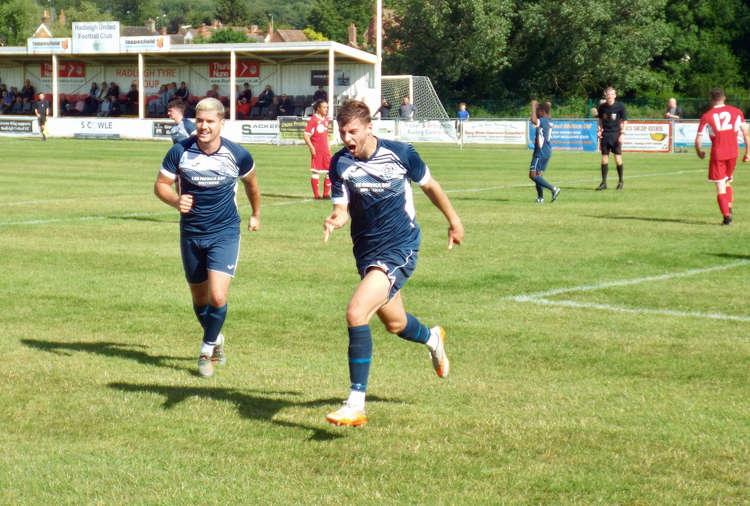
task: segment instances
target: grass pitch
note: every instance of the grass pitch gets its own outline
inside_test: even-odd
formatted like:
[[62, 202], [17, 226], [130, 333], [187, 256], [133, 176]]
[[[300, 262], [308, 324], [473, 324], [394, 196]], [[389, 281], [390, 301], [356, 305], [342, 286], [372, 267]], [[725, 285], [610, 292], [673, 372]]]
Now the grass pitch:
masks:
[[[599, 159], [596, 154], [554, 152], [547, 178], [564, 189], [558, 202], [539, 205], [527, 177], [529, 152], [489, 147], [417, 146], [448, 194], [466, 227], [465, 245], [448, 252], [444, 218], [417, 189], [416, 206], [424, 237], [417, 270], [403, 291], [406, 308], [428, 325], [446, 326], [452, 370], [446, 381], [435, 377], [426, 349], [387, 334], [374, 319], [374, 356], [368, 395], [368, 426], [356, 430], [333, 427], [324, 418], [348, 393], [344, 307], [357, 281], [347, 229], [335, 232], [329, 245], [322, 244], [322, 223], [331, 203], [310, 200], [308, 154], [304, 147], [251, 146], [263, 195], [261, 231], [243, 234], [239, 267], [230, 292], [226, 326], [228, 364], [208, 380], [195, 374], [200, 338], [178, 256], [178, 213], [153, 197], [152, 185], [168, 144], [152, 142], [0, 139], [0, 227], [3, 273], [0, 284], [3, 371], [0, 376], [0, 504], [109, 503], [205, 504], [378, 503], [492, 504], [503, 503], [743, 503], [750, 497], [750, 224], [750, 185], [746, 165], [737, 166], [735, 225], [721, 228], [714, 187], [706, 181], [706, 163], [689, 154], [625, 154], [626, 190], [597, 192]], [[250, 208], [240, 194], [245, 227]]]

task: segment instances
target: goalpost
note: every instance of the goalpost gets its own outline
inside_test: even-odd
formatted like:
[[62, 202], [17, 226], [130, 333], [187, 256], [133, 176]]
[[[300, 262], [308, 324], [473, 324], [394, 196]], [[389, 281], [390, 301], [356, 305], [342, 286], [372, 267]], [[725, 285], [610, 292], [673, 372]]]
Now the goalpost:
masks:
[[388, 101], [392, 107], [392, 115], [396, 116], [398, 108], [401, 104], [403, 97], [407, 96], [416, 109], [415, 119], [450, 119], [439, 98], [429, 78], [425, 76], [399, 75], [381, 75], [381, 90], [382, 98]]

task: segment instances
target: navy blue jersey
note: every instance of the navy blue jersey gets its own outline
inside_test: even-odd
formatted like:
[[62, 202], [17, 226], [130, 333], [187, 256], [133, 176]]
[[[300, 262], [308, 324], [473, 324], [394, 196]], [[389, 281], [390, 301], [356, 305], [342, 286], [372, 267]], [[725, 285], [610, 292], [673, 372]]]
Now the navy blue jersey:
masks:
[[335, 154], [331, 162], [329, 174], [332, 185], [332, 204], [346, 204], [351, 218], [351, 235], [354, 246], [354, 254], [358, 261], [367, 258], [376, 258], [384, 252], [395, 250], [418, 250], [421, 239], [420, 229], [416, 221], [411, 182], [415, 182], [422, 186], [431, 179], [429, 169], [411, 145], [389, 140], [377, 139], [377, 147], [373, 155], [367, 160], [355, 159], [345, 147]]
[[201, 235], [216, 234], [229, 230], [238, 229], [241, 221], [237, 207], [236, 196], [238, 178], [244, 178], [254, 170], [254, 161], [249, 152], [241, 146], [223, 138], [220, 147], [215, 153], [205, 154], [198, 146], [196, 137], [192, 136], [173, 145], [164, 158], [160, 173], [172, 179], [179, 179], [180, 193], [193, 195], [193, 206], [190, 212], [181, 216], [181, 230], [184, 235]]
[[195, 125], [190, 119], [184, 119], [180, 122], [171, 127], [169, 132], [173, 142], [174, 143], [187, 139], [195, 130]]
[[537, 117], [537, 124], [533, 125], [536, 129], [533, 156], [538, 158], [547, 159], [551, 157], [551, 144], [550, 142], [551, 138], [552, 124], [548, 117]]

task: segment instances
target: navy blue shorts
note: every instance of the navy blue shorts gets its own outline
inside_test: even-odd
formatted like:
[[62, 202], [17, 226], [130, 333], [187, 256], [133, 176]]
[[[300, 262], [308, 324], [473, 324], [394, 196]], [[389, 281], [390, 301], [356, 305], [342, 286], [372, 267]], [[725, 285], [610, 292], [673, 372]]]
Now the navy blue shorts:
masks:
[[544, 158], [533, 156], [531, 162], [529, 170], [539, 172], [545, 172], [550, 158]]
[[240, 240], [240, 235], [239, 231], [224, 234], [202, 237], [181, 236], [180, 243], [182, 260], [186, 278], [189, 284], [200, 284], [207, 280], [209, 270], [221, 272], [233, 277], [236, 267], [239, 254]]
[[412, 250], [400, 251], [396, 250], [357, 262], [357, 268], [362, 279], [370, 268], [377, 268], [385, 272], [390, 281], [389, 300], [400, 290], [415, 270], [418, 254], [418, 250]]

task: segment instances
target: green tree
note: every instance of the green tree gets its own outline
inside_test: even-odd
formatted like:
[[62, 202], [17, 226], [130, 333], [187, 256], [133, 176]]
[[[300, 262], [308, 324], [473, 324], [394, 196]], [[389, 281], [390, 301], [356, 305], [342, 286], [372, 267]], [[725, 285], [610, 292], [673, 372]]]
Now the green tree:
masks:
[[338, 0], [317, 0], [311, 7], [307, 20], [308, 26], [314, 30], [323, 34], [327, 39], [347, 44], [349, 36], [348, 32], [350, 23], [354, 23], [357, 28], [358, 42], [362, 43], [364, 33], [373, 16], [373, 10], [374, 0], [354, 0], [350, 1]]
[[223, 24], [239, 26], [247, 24], [249, 17], [249, 12], [245, 0], [217, 0], [215, 11], [218, 18]]
[[237, 30], [233, 30], [229, 28], [222, 28], [214, 32], [209, 40], [202, 37], [196, 37], [192, 42], [197, 44], [204, 43], [238, 43], [255, 42], [254, 40], [250, 40], [245, 33]]
[[326, 41], [328, 40], [322, 33], [318, 32], [313, 29], [308, 27], [303, 29], [302, 31], [305, 35], [310, 41]]
[[512, 20], [512, 0], [438, 0], [427, 2], [423, 0], [397, 0], [395, 26], [386, 29], [386, 52], [384, 59], [384, 73], [424, 75], [430, 77], [439, 95], [446, 101], [488, 96], [496, 92], [498, 75], [509, 63], [507, 49]]
[[611, 84], [622, 94], [639, 90], [660, 90], [664, 84], [663, 73], [653, 70], [651, 64], [669, 43], [669, 31], [664, 18], [665, 0], [583, 0], [563, 2], [556, 0], [537, 0], [529, 2], [517, 0], [516, 9], [518, 16], [511, 39], [510, 57], [513, 63], [502, 77], [505, 95], [520, 95], [524, 99], [543, 96], [599, 96], [604, 87]]
[[100, 21], [109, 21], [114, 19], [111, 14], [99, 10], [96, 4], [91, 1], [83, 0], [76, 6], [71, 6], [65, 10], [66, 25], [60, 25], [57, 19], [53, 21], [53, 32], [56, 37], [69, 37], [72, 33], [72, 22]]
[[24, 0], [7, 0], [0, 3], [0, 41], [10, 46], [25, 46], [27, 38], [31, 37], [40, 23], [40, 10], [36, 7], [35, 3]]

